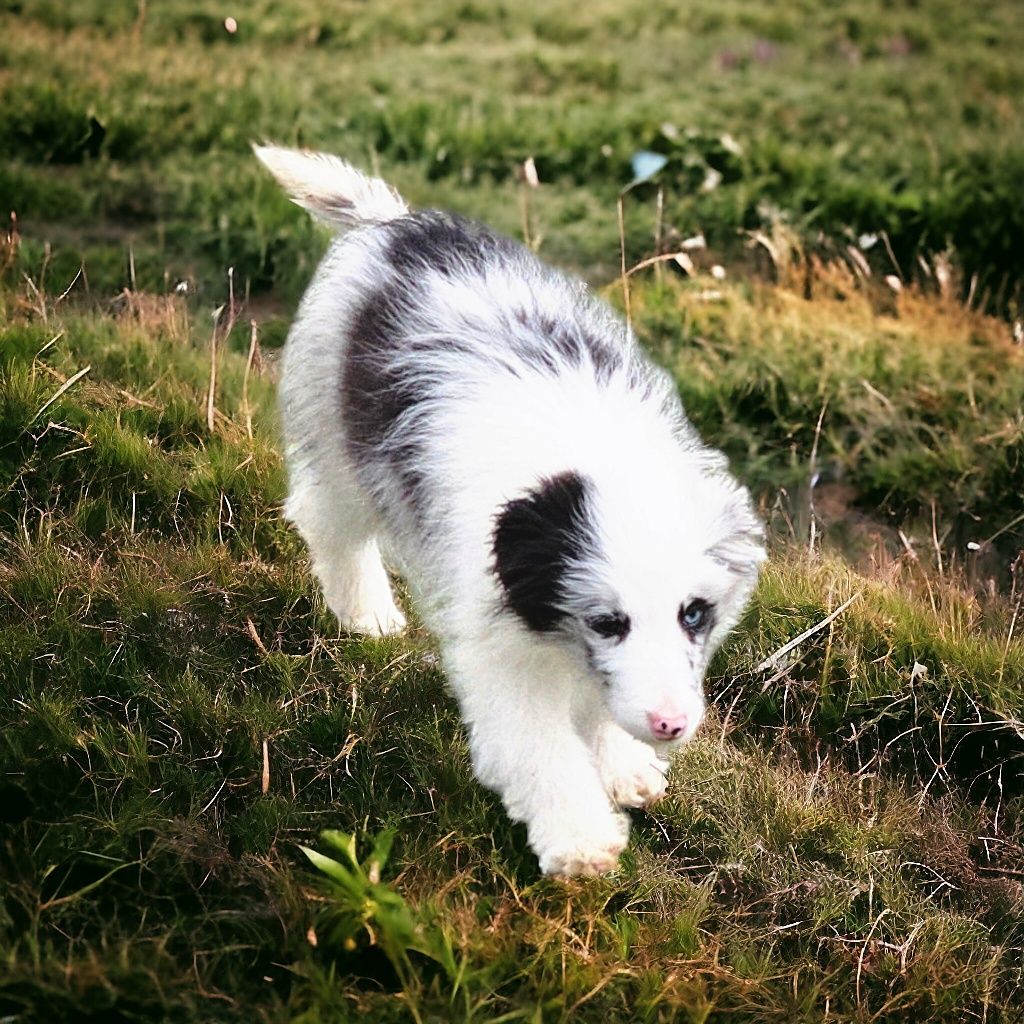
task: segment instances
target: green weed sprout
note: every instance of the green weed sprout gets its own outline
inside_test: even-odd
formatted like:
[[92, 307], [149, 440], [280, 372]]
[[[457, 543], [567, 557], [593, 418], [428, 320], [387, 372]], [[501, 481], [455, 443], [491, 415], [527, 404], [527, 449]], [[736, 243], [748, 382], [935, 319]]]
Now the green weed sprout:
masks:
[[348, 952], [356, 951], [362, 937], [385, 954], [395, 971], [404, 990], [411, 996], [420, 979], [410, 953], [417, 953], [438, 965], [453, 984], [452, 999], [458, 991], [461, 973], [450, 942], [442, 930], [421, 920], [400, 894], [380, 879], [390, 853], [395, 834], [391, 829], [377, 834], [370, 854], [363, 863], [359, 862], [355, 836], [336, 830], [325, 830], [320, 837], [342, 859], [334, 859], [305, 846], [300, 847], [304, 854], [326, 877], [330, 902], [324, 912], [322, 928], [327, 938]]

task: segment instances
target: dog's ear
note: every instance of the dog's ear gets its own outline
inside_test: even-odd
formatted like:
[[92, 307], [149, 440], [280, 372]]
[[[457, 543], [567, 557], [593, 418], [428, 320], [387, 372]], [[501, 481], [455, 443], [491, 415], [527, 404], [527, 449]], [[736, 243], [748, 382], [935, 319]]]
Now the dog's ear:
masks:
[[505, 606], [512, 611], [533, 631], [552, 632], [567, 615], [563, 602], [565, 576], [586, 557], [593, 544], [593, 530], [588, 513], [590, 482], [578, 473], [566, 472], [543, 480], [524, 496], [507, 502], [497, 514], [493, 536], [493, 567], [503, 589]]
[[756, 577], [760, 565], [766, 558], [764, 526], [755, 511], [748, 491], [742, 487], [737, 489], [725, 510], [721, 521], [722, 537], [708, 549], [708, 555], [738, 575]]

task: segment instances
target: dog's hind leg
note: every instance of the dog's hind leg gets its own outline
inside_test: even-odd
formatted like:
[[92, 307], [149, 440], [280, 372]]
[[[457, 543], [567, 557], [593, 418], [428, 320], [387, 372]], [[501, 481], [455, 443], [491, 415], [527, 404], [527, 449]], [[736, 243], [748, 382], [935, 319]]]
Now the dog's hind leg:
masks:
[[337, 618], [343, 629], [378, 636], [400, 632], [406, 626], [405, 618], [396, 605], [377, 541], [378, 523], [368, 500], [345, 466], [336, 464], [330, 466], [321, 464], [316, 467], [293, 468], [291, 489], [285, 513], [297, 527], [309, 547], [313, 570], [321, 585], [327, 605]]
[[378, 636], [401, 631], [406, 622], [395, 603], [378, 544], [380, 523], [368, 495], [355, 476], [345, 442], [340, 394], [345, 355], [348, 345], [349, 293], [354, 291], [365, 255], [362, 249], [337, 242], [321, 265], [291, 331], [283, 356], [279, 396], [290, 487], [284, 513], [298, 529], [309, 547], [313, 571], [320, 582], [327, 604], [344, 629]]

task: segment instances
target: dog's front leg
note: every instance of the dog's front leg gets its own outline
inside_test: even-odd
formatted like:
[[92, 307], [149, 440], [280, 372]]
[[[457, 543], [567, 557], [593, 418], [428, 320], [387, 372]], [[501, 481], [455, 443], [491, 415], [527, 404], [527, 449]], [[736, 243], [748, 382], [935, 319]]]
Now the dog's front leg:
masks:
[[647, 807], [661, 799], [666, 793], [666, 777], [669, 767], [668, 760], [648, 744], [637, 740], [604, 714], [593, 727], [593, 747], [598, 769], [606, 789], [613, 802], [620, 807]]
[[474, 767], [479, 781], [499, 794], [510, 817], [527, 825], [528, 839], [544, 873], [567, 876], [599, 874], [613, 869], [628, 840], [629, 820], [612, 805], [590, 750], [573, 725], [573, 703], [578, 682], [569, 664], [562, 664], [557, 653], [515, 652], [487, 645], [485, 650], [461, 644], [447, 654], [450, 680], [458, 695], [468, 730]]

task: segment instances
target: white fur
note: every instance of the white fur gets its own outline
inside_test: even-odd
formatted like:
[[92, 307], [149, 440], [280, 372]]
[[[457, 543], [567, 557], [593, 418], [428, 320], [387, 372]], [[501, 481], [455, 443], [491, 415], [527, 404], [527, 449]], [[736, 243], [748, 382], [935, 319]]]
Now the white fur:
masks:
[[[529, 842], [546, 873], [591, 874], [613, 869], [629, 835], [623, 808], [647, 805], [663, 795], [667, 745], [652, 739], [649, 713], [686, 716], [681, 742], [691, 738], [704, 716], [702, 678], [709, 658], [742, 614], [764, 555], [760, 525], [720, 454], [704, 446], [683, 415], [672, 379], [646, 362], [623, 324], [583, 287], [521, 253], [442, 270], [425, 262], [408, 280], [410, 299], [402, 308], [402, 335], [417, 341], [401, 370], [430, 396], [396, 419], [389, 437], [417, 440], [416, 471], [430, 489], [432, 519], [424, 526], [403, 484], [383, 458], [356, 466], [346, 445], [340, 385], [355, 316], [386, 285], [405, 280], [389, 262], [387, 223], [406, 214], [405, 204], [383, 183], [367, 179], [336, 158], [265, 148], [256, 152], [301, 204], [338, 223], [364, 225], [333, 242], [301, 304], [285, 350], [280, 395], [290, 488], [285, 512], [305, 537], [328, 603], [343, 627], [380, 635], [403, 628], [379, 553], [406, 575], [423, 618], [440, 640], [445, 667], [464, 716], [477, 778], [500, 795], [511, 818], [527, 824]], [[580, 474], [592, 485], [587, 527], [595, 548], [567, 574], [564, 620], [555, 632], [536, 633], [508, 609], [495, 568], [495, 519], [506, 504], [567, 470]], [[585, 331], [616, 349], [622, 362], [610, 372], [596, 360], [559, 358], [554, 372], [523, 355], [542, 321]], [[624, 640], [601, 640], [588, 631], [588, 613], [613, 606], [627, 612], [632, 626]], [[714, 628], [696, 640], [679, 626], [679, 607], [699, 598], [716, 606]]]
[[381, 180], [369, 178], [345, 162], [328, 154], [265, 145], [253, 147], [255, 154], [271, 171], [296, 204], [300, 205], [318, 219], [332, 227], [348, 228], [359, 224], [387, 220], [408, 212], [408, 207], [398, 194]]

